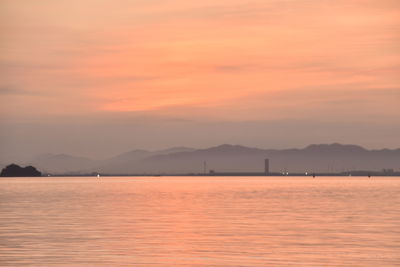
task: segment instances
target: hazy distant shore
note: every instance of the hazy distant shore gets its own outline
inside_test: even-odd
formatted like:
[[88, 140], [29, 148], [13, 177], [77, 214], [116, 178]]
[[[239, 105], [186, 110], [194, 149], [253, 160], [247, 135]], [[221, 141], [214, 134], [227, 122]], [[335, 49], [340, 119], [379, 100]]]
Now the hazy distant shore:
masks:
[[[369, 150], [356, 145], [333, 144], [325, 144], [312, 145], [299, 149], [295, 148], [278, 150], [274, 149], [265, 149], [225, 144], [204, 149], [198, 149], [183, 147], [176, 147], [159, 151], [133, 150], [102, 160], [97, 160], [62, 154], [47, 154], [22, 162], [3, 161], [0, 167], [12, 163], [17, 163], [25, 166], [32, 165], [44, 174], [63, 176], [90, 176], [94, 175], [121, 176], [187, 175], [228, 176], [264, 176], [265, 174], [277, 176], [285, 175], [298, 176], [303, 176], [315, 174], [319, 176], [346, 176], [350, 175], [359, 176], [398, 176], [400, 172], [400, 149], [391, 149]], [[268, 171], [264, 164], [268, 160]]]
[[272, 173], [268, 174], [260, 173], [237, 173], [227, 172], [215, 173], [211, 174], [209, 173], [205, 174], [199, 173], [186, 173], [182, 174], [178, 173], [167, 173], [163, 174], [151, 173], [124, 174], [99, 174], [95, 173], [91, 174], [68, 174], [70, 173], [62, 174], [44, 174], [40, 177], [96, 177], [138, 177], [175, 177], [177, 176], [182, 177], [186, 176], [203, 177], [249, 177], [249, 176], [256, 177], [312, 177], [310, 178], [317, 177], [370, 177], [400, 177], [400, 172], [387, 173], [381, 172], [353, 171], [355, 172], [335, 173], [290, 173], [286, 174], [280, 173]]

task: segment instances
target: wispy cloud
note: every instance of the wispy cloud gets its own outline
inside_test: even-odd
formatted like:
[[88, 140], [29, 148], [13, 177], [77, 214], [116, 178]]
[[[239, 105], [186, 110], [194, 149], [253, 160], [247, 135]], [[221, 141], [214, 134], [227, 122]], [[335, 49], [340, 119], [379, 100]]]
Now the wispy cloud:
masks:
[[[46, 0], [39, 6], [28, 1], [21, 2], [5, 0], [5, 16], [3, 53], [0, 58], [1, 70], [5, 78], [4, 84], [13, 84], [30, 90], [3, 89], [1, 95], [35, 95], [42, 91], [55, 96], [44, 107], [59, 107], [60, 112], [87, 112], [87, 109], [131, 112], [137, 110], [160, 112], [173, 109], [190, 116], [194, 109], [203, 107], [221, 114], [229, 103], [232, 120], [243, 109], [248, 117], [272, 114], [264, 99], [253, 108], [254, 101], [236, 101], [235, 99], [257, 99], [261, 95], [276, 97], [274, 103], [280, 103], [279, 114], [293, 113], [293, 104], [300, 111], [305, 108], [295, 99], [303, 99], [298, 88], [312, 88], [311, 94], [324, 97], [312, 99], [322, 105], [329, 105], [325, 100], [333, 100], [359, 93], [359, 89], [351, 86], [342, 91], [336, 84], [364, 84], [364, 88], [393, 88], [400, 82], [397, 74], [400, 59], [398, 45], [399, 35], [398, 31], [400, 6], [394, 0], [383, 0], [378, 2], [371, 0], [339, 0], [333, 5], [326, 1], [308, 0], [288, 0], [190, 1], [173, 0], [169, 1], [104, 1], [86, 0], [73, 9], [74, 19], [63, 11], [71, 6], [71, 1], [55, 1]], [[40, 109], [34, 100], [24, 102], [25, 110], [36, 112]], [[380, 97], [375, 99], [384, 110], [384, 98]], [[278, 98], [279, 92], [285, 95], [283, 100]], [[284, 99], [291, 99], [291, 104], [285, 104]]]
[[40, 95], [40, 93], [38, 92], [27, 90], [15, 87], [7, 86], [0, 86], [0, 95], [4, 95], [5, 96], [9, 95], [12, 96], [12, 95], [17, 96], [33, 96]]

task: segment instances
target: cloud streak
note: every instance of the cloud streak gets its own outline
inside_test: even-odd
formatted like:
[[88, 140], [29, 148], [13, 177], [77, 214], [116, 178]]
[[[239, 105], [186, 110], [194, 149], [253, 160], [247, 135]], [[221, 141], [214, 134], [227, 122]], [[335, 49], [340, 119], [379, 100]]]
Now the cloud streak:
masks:
[[79, 116], [95, 114], [117, 114], [128, 117], [133, 113], [157, 117], [169, 116], [185, 120], [214, 121], [218, 119], [232, 121], [275, 119], [324, 120], [339, 121], [343, 119], [354, 121], [374, 120], [389, 125], [400, 115], [394, 107], [398, 95], [400, 56], [399, 40], [400, 8], [398, 1], [388, 0], [339, 0], [334, 2], [313, 0], [224, 0], [186, 1], [178, 0], [164, 1], [88, 0], [84, 1], [70, 0], [42, 0], [40, 5], [28, 0], [3, 0], [2, 5], [2, 42], [0, 46], [0, 69], [3, 85], [13, 85], [0, 89], [2, 97], [2, 111], [8, 118], [44, 120], [50, 116]]
[[36, 96], [41, 94], [39, 92], [35, 92], [30, 90], [26, 90], [14, 87], [2, 86], [4, 87], [0, 87], [0, 95], [7, 96]]

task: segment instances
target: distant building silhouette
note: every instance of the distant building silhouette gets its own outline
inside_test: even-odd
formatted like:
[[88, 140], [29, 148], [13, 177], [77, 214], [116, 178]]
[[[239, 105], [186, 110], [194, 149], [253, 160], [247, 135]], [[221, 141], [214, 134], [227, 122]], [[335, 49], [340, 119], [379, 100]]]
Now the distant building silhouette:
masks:
[[266, 176], [267, 175], [269, 174], [269, 159], [265, 159], [265, 167], [264, 165], [265, 169], [264, 171]]

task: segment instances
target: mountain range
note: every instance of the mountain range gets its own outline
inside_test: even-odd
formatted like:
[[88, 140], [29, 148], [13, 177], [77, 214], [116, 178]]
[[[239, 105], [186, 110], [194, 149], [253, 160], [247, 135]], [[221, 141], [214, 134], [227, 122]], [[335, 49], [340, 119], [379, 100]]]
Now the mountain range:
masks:
[[369, 150], [357, 145], [346, 145], [334, 143], [332, 144], [313, 144], [301, 149], [264, 149], [225, 144], [204, 149], [199, 149], [184, 147], [176, 147], [164, 150], [155, 151], [141, 150], [132, 150], [104, 160], [97, 160], [63, 154], [49, 154], [39, 155], [21, 164], [34, 166], [45, 173], [56, 174], [85, 174], [95, 172], [106, 174], [169, 174], [202, 173], [205, 166], [207, 172], [211, 170], [218, 172], [264, 172], [264, 161], [267, 157], [270, 162], [270, 171], [275, 172], [340, 172], [354, 170], [380, 171], [384, 169], [400, 170], [400, 149], [391, 149]]

